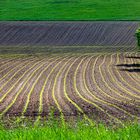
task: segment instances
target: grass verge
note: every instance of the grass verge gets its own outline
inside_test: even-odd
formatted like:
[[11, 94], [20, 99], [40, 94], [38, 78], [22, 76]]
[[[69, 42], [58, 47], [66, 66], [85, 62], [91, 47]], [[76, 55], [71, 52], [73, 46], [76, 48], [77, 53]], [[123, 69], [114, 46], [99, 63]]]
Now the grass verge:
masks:
[[32, 125], [32, 122], [22, 122], [20, 125], [14, 124], [10, 127], [4, 127], [2, 124], [0, 127], [0, 140], [47, 140], [139, 140], [140, 136], [140, 125], [137, 123], [132, 124], [128, 124], [124, 127], [116, 126], [118, 127], [111, 126], [107, 126], [103, 124], [99, 124], [95, 126], [92, 126], [88, 124], [84, 121], [79, 121], [75, 123], [72, 124], [68, 123], [67, 122], [65, 126], [63, 126], [58, 122], [60, 121], [52, 120], [54, 121], [50, 120], [45, 123], [38, 125]]

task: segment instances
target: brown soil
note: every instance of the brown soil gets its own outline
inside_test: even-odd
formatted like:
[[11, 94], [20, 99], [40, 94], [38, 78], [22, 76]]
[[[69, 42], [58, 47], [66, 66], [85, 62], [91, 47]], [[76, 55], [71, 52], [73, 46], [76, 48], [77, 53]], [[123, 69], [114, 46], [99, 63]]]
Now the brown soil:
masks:
[[[27, 116], [46, 116], [50, 113], [52, 108], [53, 108], [55, 116], [60, 116], [60, 107], [63, 114], [66, 118], [73, 116], [77, 116], [85, 114], [90, 118], [107, 122], [112, 120], [116, 121], [116, 119], [123, 120], [129, 120], [134, 119], [134, 116], [139, 119], [140, 115], [140, 104], [139, 100], [140, 96], [140, 92], [134, 90], [136, 89], [140, 89], [138, 85], [140, 82], [136, 75], [139, 75], [138, 71], [134, 76], [133, 73], [126, 70], [122, 71], [121, 72], [120, 68], [124, 68], [130, 64], [132, 64], [132, 62], [136, 62], [135, 58], [127, 58], [125, 54], [119, 54], [119, 61], [118, 65], [116, 64], [117, 60], [117, 54], [102, 54], [101, 56], [97, 55], [70, 56], [58, 57], [48, 57], [40, 59], [36, 59], [28, 58], [24, 60], [16, 59], [10, 60], [12, 59], [6, 60], [0, 59], [0, 68], [9, 67], [1, 77], [3, 76], [11, 70], [11, 71], [5, 78], [5, 82], [13, 75], [17, 72], [17, 73], [12, 79], [8, 81], [6, 85], [2, 88], [0, 96], [0, 112], [4, 116], [21, 116], [21, 114]], [[41, 90], [46, 79], [49, 74], [47, 83], [46, 83], [42, 98], [42, 112], [39, 112], [40, 96]], [[22, 114], [29, 95], [31, 88], [32, 91], [29, 99], [29, 103], [24, 114]], [[64, 78], [69, 67], [68, 73], [66, 77], [66, 85], [64, 85]], [[66, 97], [64, 93], [64, 89], [66, 89], [66, 92], [70, 100]], [[2, 61], [7, 61], [5, 66], [3, 66]], [[21, 65], [14, 69], [16, 63]], [[33, 85], [37, 79], [38, 80], [33, 89], [32, 88]], [[4, 80], [0, 81], [1, 87], [4, 83]], [[54, 89], [55, 100], [53, 96], [53, 89]], [[111, 74], [115, 80], [115, 81], [111, 79]], [[129, 85], [125, 83], [129, 81]], [[126, 92], [129, 91], [131, 95]], [[112, 56], [112, 62], [110, 61]], [[121, 78], [124, 78], [123, 82]], [[76, 78], [76, 84], [74, 82]], [[10, 89], [10, 91], [7, 95], [7, 93]], [[46, 67], [47, 69], [43, 71]], [[18, 92], [22, 89], [20, 93]], [[56, 83], [54, 82], [56, 79]], [[138, 97], [132, 96], [134, 95]], [[76, 107], [74, 103], [77, 105]], [[1, 97], [6, 96], [3, 98]]]

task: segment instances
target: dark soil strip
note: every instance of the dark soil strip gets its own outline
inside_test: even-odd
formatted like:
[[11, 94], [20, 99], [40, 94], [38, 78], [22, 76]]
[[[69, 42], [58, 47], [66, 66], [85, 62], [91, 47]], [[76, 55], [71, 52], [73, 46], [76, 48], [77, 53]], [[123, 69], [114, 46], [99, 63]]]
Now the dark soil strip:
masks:
[[138, 27], [138, 22], [120, 22], [122, 21], [114, 22], [110, 21], [104, 22], [103, 21], [97, 22], [23, 22], [17, 21], [19, 22], [0, 22], [0, 45], [25, 45], [54, 46], [71, 46], [75, 45], [78, 46], [136, 46], [136, 43], [135, 32]]

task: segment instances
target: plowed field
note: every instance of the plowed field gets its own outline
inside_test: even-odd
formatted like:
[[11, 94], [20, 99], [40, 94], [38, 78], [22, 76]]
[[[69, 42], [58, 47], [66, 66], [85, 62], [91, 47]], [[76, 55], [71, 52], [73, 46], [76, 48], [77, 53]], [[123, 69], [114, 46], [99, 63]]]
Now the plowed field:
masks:
[[118, 122], [129, 119], [129, 120], [140, 119], [140, 60], [139, 62], [140, 54], [138, 53], [125, 53], [111, 53], [103, 54], [105, 53], [95, 54], [74, 55], [52, 56], [48, 56], [37, 58], [38, 57], [15, 58], [0, 58], [0, 117], [11, 116], [31, 116], [35, 117], [36, 121], [40, 120], [42, 116], [47, 116], [53, 108], [55, 116], [60, 116], [63, 121], [68, 117], [73, 116], [82, 116], [89, 121], [92, 119], [97, 120], [108, 121], [112, 120]]
[[52, 22], [42, 22], [38, 21], [38, 22], [34, 21], [26, 22], [10, 22], [6, 21], [8, 22], [0, 22], [0, 46], [5, 45], [13, 46], [17, 45], [20, 46], [24, 45], [24, 46], [28, 45], [33, 46], [84, 46], [118, 46], [116, 47], [123, 46], [131, 46], [132, 48], [136, 46], [136, 41], [135, 32], [136, 30], [139, 26], [139, 22], [134, 21], [127, 21], [123, 22], [119, 21], [114, 22], [112, 21], [101, 21], [91, 22], [87, 21], [83, 22], [78, 21], [76, 22], [69, 21], [69, 22], [60, 21]]

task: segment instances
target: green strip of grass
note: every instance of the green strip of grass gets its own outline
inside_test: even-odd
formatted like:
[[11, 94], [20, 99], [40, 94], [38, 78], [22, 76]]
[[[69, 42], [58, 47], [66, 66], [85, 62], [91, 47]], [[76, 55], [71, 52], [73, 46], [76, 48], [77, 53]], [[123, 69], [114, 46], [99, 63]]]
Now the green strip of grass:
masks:
[[0, 20], [140, 20], [140, 1], [138, 0], [86, 0], [0, 0]]
[[124, 127], [119, 127], [115, 128], [111, 127], [106, 127], [105, 125], [101, 124], [100, 124], [96, 126], [91, 126], [87, 124], [80, 121], [79, 123], [75, 123], [75, 125], [71, 125], [67, 124], [65, 127], [60, 125], [60, 123], [48, 123], [45, 125], [41, 126], [35, 126], [29, 125], [31, 126], [26, 126], [26, 123], [23, 124], [17, 127], [7, 128], [7, 129], [1, 126], [0, 129], [0, 140], [139, 140], [140, 138], [140, 126], [138, 123], [134, 124], [131, 124]]
[[68, 54], [77, 54], [94, 53], [105, 53], [120, 52], [137, 51], [137, 49], [136, 47], [128, 46], [96, 46], [0, 46], [0, 56], [14, 56], [21, 55], [25, 56], [42, 55], [48, 55], [55, 54], [60, 55], [65, 53]]

